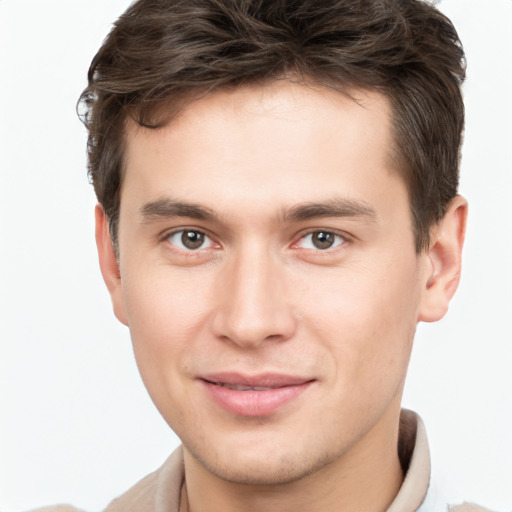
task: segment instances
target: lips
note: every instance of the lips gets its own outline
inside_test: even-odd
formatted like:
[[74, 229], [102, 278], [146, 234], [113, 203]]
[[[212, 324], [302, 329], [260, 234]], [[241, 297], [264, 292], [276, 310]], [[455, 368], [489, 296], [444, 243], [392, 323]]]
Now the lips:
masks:
[[215, 404], [231, 414], [250, 417], [265, 416], [275, 413], [296, 400], [311, 386], [314, 380], [300, 377], [277, 374], [263, 374], [252, 376], [234, 373], [223, 373], [201, 376], [199, 379], [208, 396]]

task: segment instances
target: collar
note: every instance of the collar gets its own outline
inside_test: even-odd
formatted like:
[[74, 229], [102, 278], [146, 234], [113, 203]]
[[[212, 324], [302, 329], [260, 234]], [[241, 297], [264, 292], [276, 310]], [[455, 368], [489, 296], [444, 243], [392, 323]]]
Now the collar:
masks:
[[412, 512], [417, 510], [424, 501], [429, 485], [431, 465], [428, 445], [425, 427], [420, 417], [415, 413], [409, 410], [403, 409], [400, 418], [399, 454], [405, 477], [402, 485], [397, 495], [386, 512]]

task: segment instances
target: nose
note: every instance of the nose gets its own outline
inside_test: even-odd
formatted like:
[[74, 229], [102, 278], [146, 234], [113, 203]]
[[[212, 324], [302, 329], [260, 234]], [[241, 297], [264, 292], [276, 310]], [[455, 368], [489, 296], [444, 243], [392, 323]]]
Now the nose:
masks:
[[291, 306], [287, 301], [284, 271], [279, 262], [265, 251], [247, 251], [246, 254], [233, 257], [231, 263], [226, 266], [217, 287], [217, 305], [213, 321], [213, 329], [216, 336], [246, 349], [255, 348], [267, 341], [284, 341], [292, 337], [296, 329], [296, 319]]

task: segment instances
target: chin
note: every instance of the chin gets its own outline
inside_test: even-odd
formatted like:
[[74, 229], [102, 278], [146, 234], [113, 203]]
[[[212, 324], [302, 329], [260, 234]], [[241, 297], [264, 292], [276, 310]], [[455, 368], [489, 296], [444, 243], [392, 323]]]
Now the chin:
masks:
[[198, 463], [210, 473], [225, 481], [242, 485], [258, 486], [281, 485], [291, 484], [315, 473], [331, 463], [336, 458], [332, 453], [322, 456], [304, 453], [299, 450], [293, 450], [286, 453], [282, 450], [276, 450], [275, 445], [272, 450], [259, 449], [257, 445], [254, 450], [238, 450], [234, 449], [226, 453], [209, 453], [206, 457], [199, 456], [192, 450], [188, 450]]

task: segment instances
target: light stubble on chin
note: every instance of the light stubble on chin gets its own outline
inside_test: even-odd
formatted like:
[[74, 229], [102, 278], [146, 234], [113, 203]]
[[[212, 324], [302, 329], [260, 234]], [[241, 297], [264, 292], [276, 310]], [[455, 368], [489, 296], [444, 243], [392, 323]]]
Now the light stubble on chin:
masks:
[[308, 477], [322, 470], [339, 458], [338, 454], [333, 451], [329, 453], [315, 457], [304, 458], [300, 453], [295, 458], [279, 456], [271, 463], [264, 464], [256, 461], [238, 464], [230, 459], [229, 465], [221, 464], [211, 464], [193, 450], [185, 449], [196, 463], [200, 464], [206, 471], [220, 479], [230, 483], [245, 486], [270, 487], [289, 485]]

